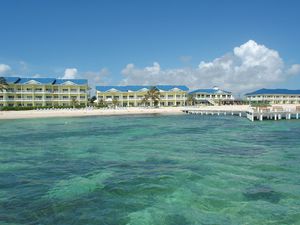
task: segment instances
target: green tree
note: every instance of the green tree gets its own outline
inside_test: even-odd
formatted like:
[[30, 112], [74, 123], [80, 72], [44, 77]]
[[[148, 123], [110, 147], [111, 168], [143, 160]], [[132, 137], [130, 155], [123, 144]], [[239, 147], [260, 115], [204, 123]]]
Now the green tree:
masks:
[[100, 108], [108, 107], [107, 106], [107, 105], [103, 99], [100, 99], [97, 106]]
[[90, 106], [94, 106], [95, 104], [96, 99], [97, 100], [96, 96], [92, 96], [91, 98], [88, 98], [88, 105]]
[[4, 77], [0, 77], [0, 90], [2, 93], [5, 89], [6, 91], [8, 87], [8, 84], [5, 79]]
[[113, 98], [112, 100], [112, 104], [115, 109], [119, 104], [119, 100], [117, 98]]
[[192, 95], [188, 95], [187, 103], [190, 107], [191, 106], [195, 105], [196, 101], [195, 97]]
[[71, 105], [74, 109], [78, 104], [78, 101], [76, 97], [72, 97], [71, 100]]
[[145, 104], [151, 103], [151, 105], [157, 106], [160, 100], [160, 93], [159, 89], [155, 87], [151, 87], [147, 92], [143, 99], [142, 98], [142, 103]]

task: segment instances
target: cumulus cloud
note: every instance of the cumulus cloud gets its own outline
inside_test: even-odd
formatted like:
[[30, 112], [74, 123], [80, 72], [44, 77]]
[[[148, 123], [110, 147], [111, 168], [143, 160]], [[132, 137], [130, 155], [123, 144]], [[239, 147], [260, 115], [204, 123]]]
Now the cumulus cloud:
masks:
[[288, 74], [292, 75], [296, 75], [300, 73], [300, 64], [295, 64], [293, 65], [287, 70]]
[[8, 65], [4, 64], [0, 64], [0, 75], [4, 74], [10, 71], [11, 69], [12, 68]]
[[162, 69], [157, 61], [152, 64], [154, 65], [143, 68], [138, 68], [133, 64], [129, 64], [120, 72], [123, 74], [124, 78], [121, 83], [124, 84], [142, 84], [146, 85], [165, 84], [183, 84], [188, 86], [192, 89], [201, 88], [208, 88], [216, 85], [222, 88], [230, 90], [239, 93], [243, 93], [255, 89], [269, 86], [283, 81], [289, 78], [289, 76], [297, 74], [300, 72], [300, 65], [296, 64], [289, 67], [285, 64], [277, 51], [266, 47], [266, 46], [258, 44], [253, 39], [233, 49], [233, 51], [226, 54], [209, 62], [201, 61], [197, 67], [193, 68], [188, 67], [182, 68], [166, 69]]
[[112, 83], [107, 79], [109, 79], [110, 71], [106, 68], [102, 68], [101, 70], [97, 71], [88, 71], [81, 74], [81, 77], [85, 79], [88, 79], [89, 85], [90, 86], [92, 95], [96, 94], [95, 93], [95, 86], [98, 85], [107, 85], [108, 83]]
[[62, 79], [75, 79], [78, 73], [78, 70], [75, 68], [67, 68], [66, 70], [65, 68], [64, 77], [63, 75]]

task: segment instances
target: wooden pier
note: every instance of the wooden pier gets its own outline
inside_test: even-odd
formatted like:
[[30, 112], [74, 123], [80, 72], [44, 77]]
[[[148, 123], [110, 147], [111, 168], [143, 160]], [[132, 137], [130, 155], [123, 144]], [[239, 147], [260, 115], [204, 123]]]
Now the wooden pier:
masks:
[[188, 114], [192, 114], [204, 116], [208, 115], [213, 116], [235, 116], [244, 117], [252, 121], [275, 120], [274, 121], [286, 119], [287, 120], [296, 119], [300, 119], [300, 110], [294, 111], [288, 110], [290, 111], [273, 111], [255, 110], [253, 109], [245, 111], [241, 111], [217, 110], [212, 110], [192, 109], [186, 109], [182, 111]]

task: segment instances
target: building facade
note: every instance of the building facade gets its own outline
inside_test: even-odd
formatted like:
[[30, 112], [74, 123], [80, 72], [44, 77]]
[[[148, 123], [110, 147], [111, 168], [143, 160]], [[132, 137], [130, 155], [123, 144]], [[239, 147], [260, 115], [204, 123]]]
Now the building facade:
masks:
[[227, 101], [229, 102], [234, 100], [234, 98], [231, 92], [222, 90], [217, 87], [215, 87], [211, 89], [198, 89], [188, 93], [192, 96], [194, 100], [196, 105], [207, 104], [213, 105], [218, 104], [221, 102], [225, 102]]
[[250, 93], [247, 93], [245, 96], [248, 101], [253, 102], [259, 103], [260, 102], [264, 102], [272, 104], [300, 104], [300, 90], [277, 89], [276, 89], [261, 89]]
[[88, 101], [88, 81], [84, 79], [66, 79], [44, 78], [31, 78], [9, 77], [4, 77], [8, 86], [6, 90], [0, 91], [0, 106], [50, 106], [71, 106], [75, 101], [77, 105], [86, 106]]
[[117, 102], [117, 106], [126, 107], [135, 107], [148, 105], [153, 107], [153, 101], [146, 104], [143, 101], [149, 90], [154, 87], [159, 90], [159, 99], [158, 106], [183, 106], [186, 104], [188, 88], [186, 86], [166, 85], [158, 85], [156, 86], [96, 86], [96, 92], [97, 102], [100, 103], [101, 101], [107, 104], [112, 104], [113, 100]]

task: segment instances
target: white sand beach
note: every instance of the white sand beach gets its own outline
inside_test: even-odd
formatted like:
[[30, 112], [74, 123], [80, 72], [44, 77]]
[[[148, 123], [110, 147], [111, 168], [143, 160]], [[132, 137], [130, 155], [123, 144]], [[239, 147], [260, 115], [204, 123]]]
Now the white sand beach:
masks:
[[[131, 107], [129, 108], [107, 109], [60, 109], [40, 110], [18, 111], [0, 111], [0, 120], [7, 119], [17, 119], [36, 118], [59, 117], [73, 117], [94, 116], [100, 116], [123, 115], [148, 114], [183, 114], [183, 110], [192, 108], [190, 107], [173, 107], [151, 108], [145, 108]], [[249, 105], [236, 105], [232, 106], [213, 106], [191, 107], [193, 108], [197, 108], [205, 110], [240, 111], [245, 111], [249, 109]]]

